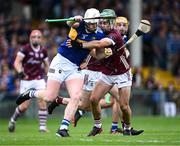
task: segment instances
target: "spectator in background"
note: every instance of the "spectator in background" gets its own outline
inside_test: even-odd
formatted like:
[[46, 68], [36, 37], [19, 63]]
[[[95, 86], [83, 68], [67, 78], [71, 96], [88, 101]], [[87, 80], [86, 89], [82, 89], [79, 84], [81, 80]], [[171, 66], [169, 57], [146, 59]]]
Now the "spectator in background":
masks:
[[155, 70], [154, 69], [150, 69], [149, 74], [148, 72], [148, 76], [145, 82], [145, 88], [148, 89], [152, 90], [152, 89], [156, 87], [155, 73]]
[[166, 117], [172, 117], [176, 116], [176, 112], [177, 113], [175, 100], [177, 99], [177, 95], [178, 95], [176, 90], [175, 89], [173, 82], [170, 82], [168, 85], [167, 89], [166, 90], [166, 100], [164, 106], [164, 112]]
[[137, 67], [134, 69], [133, 78], [133, 87], [138, 88], [142, 88], [143, 86], [143, 79], [142, 68], [141, 67]]
[[151, 96], [152, 110], [152, 114], [155, 115], [159, 115], [163, 113], [163, 106], [165, 101], [164, 97], [165, 99], [165, 95], [164, 90], [161, 83], [157, 82], [151, 92]]
[[168, 27], [166, 23], [166, 21], [162, 21], [160, 27], [159, 26], [159, 31], [157, 35], [153, 37], [152, 44], [152, 46], [154, 50], [154, 65], [161, 68], [161, 69], [165, 69], [164, 70], [168, 68], [166, 68], [167, 62], [167, 46], [166, 48], [167, 40], [167, 33]]
[[0, 100], [2, 100], [7, 96], [12, 97], [12, 94], [13, 96], [16, 92], [15, 86], [15, 82], [13, 81], [15, 81], [13, 73], [10, 71], [7, 65], [5, 65], [1, 68], [2, 70], [0, 76]]
[[178, 73], [178, 71], [180, 56], [180, 31], [178, 29], [177, 25], [175, 25], [171, 28], [173, 29], [169, 32], [169, 34], [167, 42], [167, 46], [168, 56], [169, 62], [168, 60], [169, 69], [173, 71], [171, 72], [175, 75], [179, 74]]

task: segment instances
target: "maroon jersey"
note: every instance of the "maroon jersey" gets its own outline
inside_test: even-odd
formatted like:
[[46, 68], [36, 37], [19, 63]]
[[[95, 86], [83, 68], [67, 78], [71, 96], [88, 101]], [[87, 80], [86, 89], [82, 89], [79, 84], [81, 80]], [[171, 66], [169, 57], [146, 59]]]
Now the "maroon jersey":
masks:
[[93, 57], [92, 56], [87, 66], [88, 68], [88, 70], [97, 71], [101, 72], [103, 68], [103, 67], [100, 62], [100, 61], [96, 59]]
[[24, 56], [23, 60], [22, 65], [24, 69], [24, 72], [26, 75], [27, 76], [26, 79], [27, 80], [42, 79], [44, 75], [44, 70], [42, 65], [45, 59], [47, 59], [47, 50], [41, 46], [39, 50], [34, 50], [32, 49], [30, 44], [27, 44], [21, 48], [19, 52], [23, 54]]
[[108, 47], [111, 48], [113, 52], [113, 56], [112, 54], [110, 57], [102, 59], [102, 60], [91, 62], [91, 63], [88, 67], [88, 69], [96, 71], [99, 71], [107, 75], [117, 75], [122, 74], [126, 72], [130, 69], [129, 60], [126, 56], [126, 54], [123, 47], [121, 50], [117, 51], [120, 47], [124, 44], [123, 41], [121, 34], [116, 30], [112, 30], [106, 37], [107, 37], [113, 40], [115, 43], [116, 44], [112, 45]]

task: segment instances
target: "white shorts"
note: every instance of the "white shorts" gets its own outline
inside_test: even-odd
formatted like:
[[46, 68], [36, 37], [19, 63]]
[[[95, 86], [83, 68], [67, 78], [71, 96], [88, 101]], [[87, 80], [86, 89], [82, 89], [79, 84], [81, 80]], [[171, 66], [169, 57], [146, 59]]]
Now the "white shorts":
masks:
[[101, 80], [109, 85], [117, 85], [118, 88], [126, 87], [128, 86], [132, 86], [132, 75], [131, 70], [127, 71], [126, 73], [119, 75], [108, 75], [102, 74], [102, 75], [100, 79]]
[[83, 77], [81, 73], [78, 69], [79, 67], [75, 64], [70, 61], [58, 53], [53, 59], [50, 65], [49, 70], [47, 75], [49, 80], [50, 79], [55, 80], [61, 82], [75, 78], [82, 78], [83, 80]]
[[85, 69], [81, 71], [84, 76], [84, 81], [83, 90], [90, 91], [92, 91], [95, 86], [96, 83], [100, 78], [102, 74], [101, 72], [93, 71], [89, 70], [85, 70]]
[[20, 83], [20, 94], [24, 93], [26, 91], [31, 88], [34, 88], [38, 90], [41, 89], [45, 89], [46, 87], [46, 83], [44, 79], [40, 79], [42, 80], [29, 80], [31, 81], [25, 80], [21, 80]]

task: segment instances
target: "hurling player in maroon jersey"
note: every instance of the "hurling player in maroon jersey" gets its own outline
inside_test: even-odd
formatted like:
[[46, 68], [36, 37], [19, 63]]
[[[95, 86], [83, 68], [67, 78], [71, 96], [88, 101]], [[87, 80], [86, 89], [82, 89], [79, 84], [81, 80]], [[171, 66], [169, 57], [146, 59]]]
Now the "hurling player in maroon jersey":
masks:
[[[41, 31], [37, 30], [33, 30], [30, 35], [29, 43], [28, 43], [21, 48], [20, 49], [17, 54], [14, 64], [15, 70], [17, 71], [19, 79], [20, 79], [20, 94], [31, 88], [40, 89], [44, 89], [46, 85], [45, 83], [44, 76], [45, 71], [47, 72], [49, 67], [49, 63], [46, 48], [42, 47], [41, 42], [42, 44], [42, 35]], [[15, 130], [16, 122], [19, 117], [26, 111], [30, 104], [31, 100], [27, 100], [27, 101], [17, 106], [13, 114], [10, 119], [8, 127], [9, 132], [14, 132]], [[46, 102], [42, 100], [38, 100], [39, 112], [38, 110], [39, 122], [39, 131], [42, 132], [47, 132], [46, 122], [47, 120], [47, 107]], [[44, 64], [44, 67], [42, 67], [42, 64]]]
[[[95, 124], [92, 130], [89, 134], [88, 136], [94, 136], [100, 133], [101, 133], [102, 129], [101, 116], [101, 109], [99, 105], [100, 98], [104, 96], [114, 85], [117, 85], [119, 92], [119, 98], [120, 96], [119, 102], [122, 113], [123, 121], [123, 135], [137, 135], [141, 134], [144, 130], [134, 130], [131, 126], [131, 110], [129, 104], [130, 96], [132, 81], [132, 74], [130, 68], [129, 59], [126, 53], [125, 48], [119, 49], [123, 44], [123, 40], [121, 35], [118, 31], [114, 29], [115, 18], [116, 16], [114, 10], [110, 9], [104, 9], [101, 14], [101, 16], [105, 18], [101, 20], [100, 19], [100, 24], [101, 28], [103, 31], [107, 36], [99, 41], [97, 40], [84, 43], [80, 44], [76, 44], [76, 46], [83, 48], [91, 49], [96, 48], [96, 51], [101, 48], [111, 48], [113, 53], [110, 57], [102, 59], [99, 62], [101, 68], [101, 72], [103, 73], [99, 81], [97, 82], [95, 87], [90, 98], [92, 107], [92, 112], [94, 117], [95, 123]], [[73, 42], [72, 45], [74, 45]], [[99, 72], [99, 67], [98, 70]]]
[[[84, 75], [84, 83], [82, 92], [81, 97], [81, 99], [79, 103], [78, 110], [77, 110], [73, 120], [72, 121], [74, 127], [76, 127], [78, 120], [82, 117], [86, 110], [87, 111], [91, 111], [90, 98], [90, 96], [95, 85], [95, 84], [99, 79], [101, 75], [101, 72], [93, 71], [93, 67], [94, 68], [98, 67], [98, 63], [96, 66], [97, 59], [94, 58], [90, 55], [88, 55], [87, 60], [86, 58], [85, 62], [80, 65], [82, 74]], [[112, 115], [113, 119], [112, 126], [110, 130], [110, 133], [113, 134], [117, 134], [122, 133], [122, 129], [120, 128], [118, 128], [119, 114], [116, 114], [120, 112], [119, 109], [119, 105], [117, 100], [115, 99], [119, 99], [118, 89], [117, 87], [113, 87], [109, 92], [105, 97], [101, 99], [99, 103], [102, 109], [103, 108], [112, 108]], [[49, 114], [52, 114], [53, 110], [58, 106], [61, 104], [63, 105], [67, 105], [67, 102], [68, 104], [70, 100], [69, 98], [61, 97], [57, 97], [55, 101], [51, 103], [48, 107], [48, 110]], [[91, 69], [90, 71], [88, 68], [89, 66]], [[110, 94], [112, 95], [114, 96], [110, 96]]]

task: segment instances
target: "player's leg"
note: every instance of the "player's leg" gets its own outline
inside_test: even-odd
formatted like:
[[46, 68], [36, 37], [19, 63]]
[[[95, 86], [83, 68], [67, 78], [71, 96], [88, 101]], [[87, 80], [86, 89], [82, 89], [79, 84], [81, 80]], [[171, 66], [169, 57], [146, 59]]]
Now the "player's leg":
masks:
[[84, 77], [84, 83], [82, 92], [81, 96], [79, 109], [80, 109], [82, 110], [78, 110], [75, 114], [74, 120], [73, 121], [73, 125], [76, 126], [78, 121], [83, 115], [86, 112], [84, 111], [89, 111], [91, 110], [90, 103], [90, 97], [91, 93], [95, 86], [97, 79], [98, 81], [101, 76], [101, 73], [99, 72], [88, 70], [85, 69], [81, 71], [81, 72]]
[[[91, 91], [88, 91], [82, 90], [82, 92], [79, 103], [78, 108], [72, 121], [74, 127], [76, 127], [77, 123], [81, 117], [82, 117], [86, 110], [87, 111], [91, 111], [90, 105], [90, 101], [89, 98], [91, 94]], [[58, 106], [62, 104], [63, 105], [67, 105], [69, 103], [70, 99], [71, 98], [62, 97], [58, 96], [48, 107], [48, 113], [51, 114], [52, 114], [52, 111]]]
[[48, 113], [51, 114], [52, 114], [53, 110], [58, 106], [61, 105], [67, 105], [69, 103], [70, 99], [70, 98], [59, 96], [57, 96], [55, 100], [48, 106]]
[[14, 132], [15, 131], [16, 123], [16, 122], [21, 115], [26, 111], [30, 104], [30, 100], [26, 101], [18, 106], [16, 108], [14, 112], [9, 121], [8, 128], [9, 132]]
[[123, 132], [123, 129], [118, 127], [119, 119], [122, 119], [120, 117], [122, 113], [121, 112], [119, 104], [120, 103], [116, 100], [114, 100], [114, 104], [112, 106], [112, 125], [110, 131], [111, 134], [118, 134]]
[[[32, 100], [28, 100], [26, 101], [23, 103], [22, 103], [18, 106], [16, 108], [13, 114], [10, 119], [8, 127], [9, 132], [14, 132], [15, 130], [16, 122], [19, 117], [26, 111], [30, 104], [30, 101]], [[32, 79], [31, 81], [21, 80], [20, 83], [20, 91], [19, 91], [21, 95], [23, 92], [24, 92], [28, 89], [32, 88], [32, 87], [34, 83], [34, 82]]]
[[90, 102], [91, 91], [82, 90], [80, 100], [79, 107], [78, 108], [82, 110], [89, 111], [91, 111]]
[[[39, 109], [38, 113], [39, 121], [39, 131], [42, 132], [46, 132], [48, 131], [47, 128], [46, 124], [47, 120], [47, 104], [44, 100], [40, 99], [38, 101], [37, 99]], [[35, 80], [34, 83], [34, 88], [40, 90], [40, 89], [44, 89], [46, 88], [46, 84], [44, 79], [40, 79], [42, 80]]]
[[122, 113], [122, 117], [123, 121], [122, 124], [124, 128], [123, 129], [123, 135], [138, 135], [144, 132], [144, 130], [134, 130], [131, 126], [131, 118], [132, 114], [131, 109], [129, 103], [131, 90], [131, 86], [126, 86], [128, 87], [123, 87], [120, 89], [119, 90], [120, 95], [120, 99], [119, 101], [121, 102], [119, 102]]
[[120, 108], [119, 110], [119, 105], [118, 100], [117, 102], [115, 98], [110, 95], [112, 94], [107, 93], [104, 98], [101, 99], [99, 103], [102, 109], [103, 108], [112, 108], [112, 122], [110, 132], [112, 134], [122, 133], [122, 129], [120, 128], [118, 128], [119, 116]]
[[75, 114], [74, 119], [72, 121], [74, 127], [78, 126], [77, 125], [77, 123], [83, 115], [84, 115], [85, 111], [91, 111], [90, 103], [90, 99], [91, 91], [82, 90], [82, 91], [79, 104], [78, 109]]
[[65, 82], [67, 90], [69, 94], [70, 98], [70, 100], [65, 109], [64, 113], [64, 117], [61, 123], [61, 125], [56, 134], [58, 136], [63, 137], [67, 137], [69, 136], [68, 131], [67, 133], [70, 123], [70, 122], [73, 118], [75, 114], [76, 110], [77, 111], [80, 99], [83, 83], [83, 78], [81, 74], [77, 72], [75, 72], [71, 74]]
[[[90, 101], [89, 99], [91, 92], [82, 90], [82, 97], [80, 97], [79, 106], [78, 104], [78, 109], [82, 111], [82, 110], [84, 111], [88, 111], [92, 110], [90, 108]], [[57, 106], [62, 105], [67, 105], [69, 103], [70, 99], [70, 98], [59, 96], [48, 106], [48, 113], [51, 114], [52, 114], [53, 111]]]
[[101, 114], [101, 108], [99, 102], [102, 96], [103, 98], [108, 91], [109, 91], [112, 86], [105, 83], [104, 81], [100, 80], [96, 83], [94, 90], [93, 88], [93, 90], [90, 98], [91, 102], [92, 112], [94, 120], [95, 124], [94, 122], [94, 126], [93, 128], [88, 135], [89, 136], [94, 136], [102, 132]]
[[123, 118], [122, 122], [122, 126], [124, 127], [124, 130], [132, 128], [131, 127], [130, 123], [131, 119], [131, 109], [129, 105], [130, 93], [131, 89], [130, 85], [129, 87], [123, 87], [120, 89], [119, 90], [120, 98], [119, 100], [120, 108], [122, 112], [122, 120]]
[[114, 134], [121, 133], [122, 133], [123, 129], [122, 128], [118, 128], [119, 117], [122, 121], [122, 114], [121, 110], [119, 106], [119, 94], [118, 87], [115, 85], [114, 85], [109, 92], [112, 96], [110, 97], [114, 99], [114, 102], [112, 106], [112, 125], [110, 131], [110, 133]]
[[47, 104], [44, 100], [40, 99], [38, 100], [39, 112], [38, 110], [39, 123], [39, 131], [42, 132], [48, 132], [47, 125], [46, 126], [47, 120]]
[[138, 130], [140, 131], [135, 130], [134, 131], [132, 127], [131, 126], [131, 113], [132, 115], [131, 109], [129, 104], [131, 91], [132, 81], [132, 77], [131, 70], [127, 71], [126, 73], [116, 76], [116, 81], [119, 92], [119, 102], [120, 108], [122, 112], [122, 123], [123, 131], [123, 135], [137, 135], [143, 132], [143, 130]]

